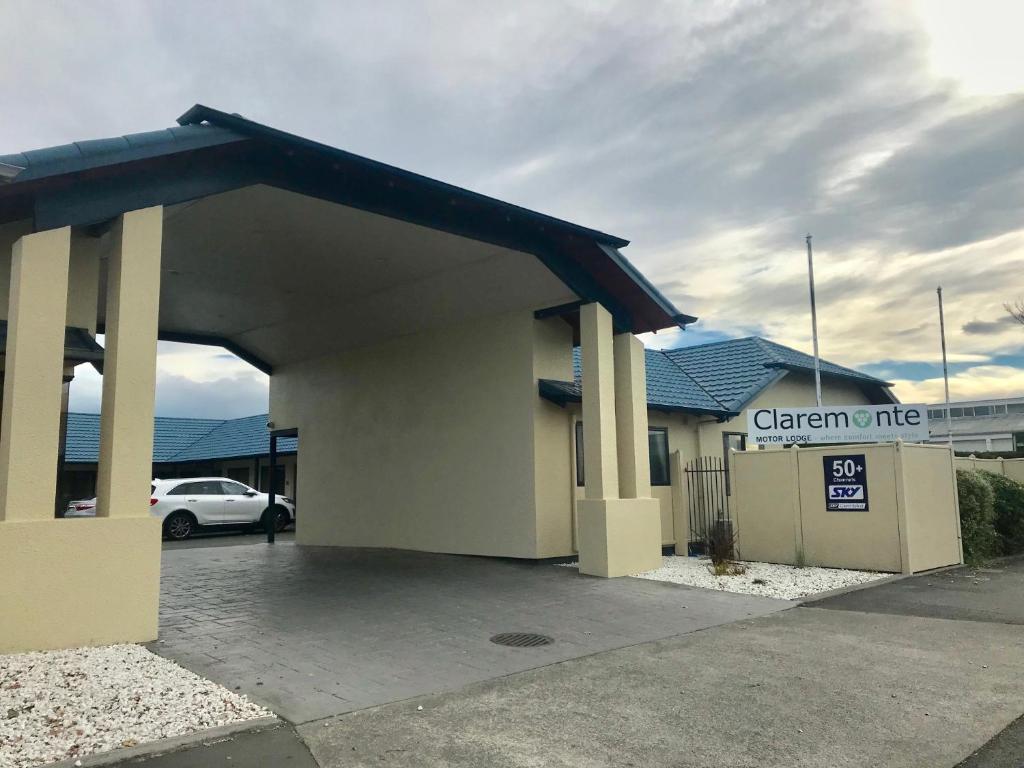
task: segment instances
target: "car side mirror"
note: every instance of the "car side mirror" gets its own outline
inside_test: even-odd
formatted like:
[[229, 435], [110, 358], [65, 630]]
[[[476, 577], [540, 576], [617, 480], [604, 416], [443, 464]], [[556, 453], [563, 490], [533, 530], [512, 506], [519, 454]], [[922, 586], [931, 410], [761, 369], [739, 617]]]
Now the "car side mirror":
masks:
[[251, 497], [258, 495], [258, 492], [254, 490], [250, 489], [244, 492], [245, 497], [246, 496]]

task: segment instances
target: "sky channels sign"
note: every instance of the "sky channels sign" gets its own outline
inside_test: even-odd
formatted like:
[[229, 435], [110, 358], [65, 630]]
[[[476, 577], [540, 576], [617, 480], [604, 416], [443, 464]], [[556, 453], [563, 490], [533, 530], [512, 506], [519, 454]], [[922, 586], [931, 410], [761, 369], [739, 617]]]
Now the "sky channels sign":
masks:
[[760, 408], [747, 410], [748, 445], [778, 445], [812, 443], [817, 444], [885, 442], [900, 440], [907, 442], [926, 442], [929, 436], [928, 429], [927, 406], [920, 404], [890, 404], [879, 406], [827, 406], [804, 408]]
[[826, 511], [868, 511], [868, 491], [866, 475], [866, 463], [864, 454], [823, 456]]

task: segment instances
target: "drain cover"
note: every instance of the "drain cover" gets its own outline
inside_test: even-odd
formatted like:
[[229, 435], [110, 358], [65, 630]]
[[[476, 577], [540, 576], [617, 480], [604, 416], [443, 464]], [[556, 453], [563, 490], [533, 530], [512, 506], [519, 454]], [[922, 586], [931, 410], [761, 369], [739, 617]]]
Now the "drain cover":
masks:
[[511, 632], [507, 633], [501, 633], [493, 636], [489, 639], [493, 643], [506, 646], [523, 648], [545, 646], [554, 642], [552, 638], [548, 636], [532, 633]]

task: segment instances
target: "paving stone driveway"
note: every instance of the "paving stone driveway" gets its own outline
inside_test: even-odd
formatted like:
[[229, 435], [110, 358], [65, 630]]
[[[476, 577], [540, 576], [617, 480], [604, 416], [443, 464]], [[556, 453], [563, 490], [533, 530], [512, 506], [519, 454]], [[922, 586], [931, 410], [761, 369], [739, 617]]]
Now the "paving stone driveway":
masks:
[[[743, 618], [766, 615], [790, 606], [789, 602], [707, 591], [635, 579], [606, 580], [580, 576], [573, 568], [493, 559], [395, 551], [305, 547], [284, 543], [164, 550], [163, 557], [159, 640], [150, 649], [210, 679], [242, 692], [296, 724], [419, 695], [455, 690], [468, 684], [603, 651], [698, 630]], [[508, 631], [540, 632], [556, 639], [551, 646], [528, 649], [508, 648], [489, 643], [491, 635]]]

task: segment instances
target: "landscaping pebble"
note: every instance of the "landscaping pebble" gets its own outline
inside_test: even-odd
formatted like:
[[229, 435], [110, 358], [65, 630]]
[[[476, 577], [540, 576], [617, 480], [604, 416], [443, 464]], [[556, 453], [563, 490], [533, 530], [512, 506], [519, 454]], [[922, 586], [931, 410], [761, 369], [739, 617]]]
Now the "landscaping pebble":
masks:
[[23, 768], [192, 733], [197, 731], [273, 715], [268, 710], [137, 645], [122, 644], [103, 647], [0, 655], [0, 768]]
[[[866, 571], [811, 567], [798, 568], [794, 566], [748, 561], [739, 562], [745, 569], [744, 574], [716, 576], [709, 571], [710, 559], [703, 557], [664, 556], [662, 568], [632, 575], [637, 578], [676, 583], [702, 588], [790, 600], [885, 578], [892, 574]], [[577, 561], [557, 565], [577, 568]]]
[[639, 578], [669, 582], [724, 591], [792, 600], [840, 588], [864, 583], [884, 578], [890, 574], [866, 571], [810, 567], [799, 568], [794, 566], [757, 562], [742, 562], [746, 572], [738, 575], [715, 576], [709, 571], [710, 561], [702, 557], [664, 556], [662, 568], [635, 575]]

